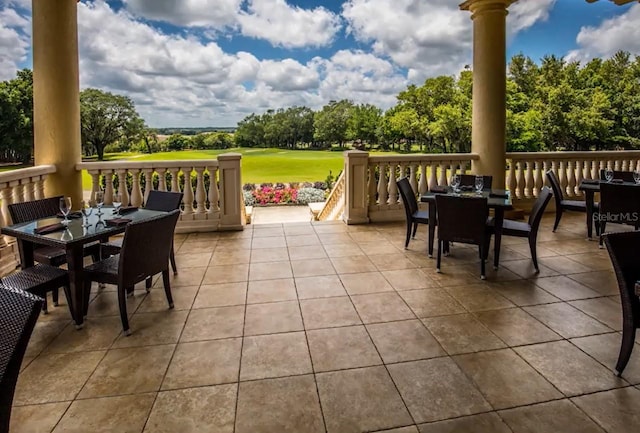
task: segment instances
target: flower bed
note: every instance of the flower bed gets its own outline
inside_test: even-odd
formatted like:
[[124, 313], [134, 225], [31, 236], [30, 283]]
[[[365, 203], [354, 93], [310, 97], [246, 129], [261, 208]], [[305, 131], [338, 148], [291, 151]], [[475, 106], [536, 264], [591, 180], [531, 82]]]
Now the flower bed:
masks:
[[263, 184], [258, 186], [251, 184], [245, 184], [243, 188], [244, 201], [246, 206], [258, 206], [277, 205], [292, 204], [305, 205], [311, 202], [325, 201], [326, 193], [325, 189], [314, 188], [312, 184], [299, 184], [301, 185], [293, 184], [286, 185], [278, 182], [275, 186], [271, 184]]

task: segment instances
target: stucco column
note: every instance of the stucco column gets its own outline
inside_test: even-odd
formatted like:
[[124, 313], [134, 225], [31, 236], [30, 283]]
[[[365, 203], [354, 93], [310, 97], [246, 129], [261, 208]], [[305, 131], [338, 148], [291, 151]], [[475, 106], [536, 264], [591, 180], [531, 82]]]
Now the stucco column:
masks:
[[344, 157], [345, 187], [344, 191], [345, 199], [345, 206], [343, 216], [343, 220], [348, 224], [364, 224], [369, 223], [368, 211], [367, 178], [369, 152], [353, 150], [344, 152]]
[[78, 208], [82, 199], [82, 186], [81, 173], [74, 168], [81, 160], [78, 45], [77, 32], [77, 0], [33, 0], [32, 16], [34, 100], [34, 150], [35, 164], [54, 164], [57, 168], [56, 173], [49, 175], [45, 183], [45, 194], [49, 196], [61, 194], [72, 197], [73, 208]]
[[244, 224], [242, 217], [243, 212], [241, 208], [244, 204], [242, 197], [241, 168], [241, 154], [237, 153], [226, 153], [218, 155], [217, 159], [219, 164], [220, 216], [219, 230], [243, 230]]
[[472, 163], [473, 173], [493, 176], [493, 186], [499, 188], [505, 188], [506, 116], [506, 25], [507, 7], [516, 0], [468, 0], [460, 5], [460, 9], [470, 11], [473, 22], [473, 89], [472, 112], [472, 152], [478, 154], [480, 158]]

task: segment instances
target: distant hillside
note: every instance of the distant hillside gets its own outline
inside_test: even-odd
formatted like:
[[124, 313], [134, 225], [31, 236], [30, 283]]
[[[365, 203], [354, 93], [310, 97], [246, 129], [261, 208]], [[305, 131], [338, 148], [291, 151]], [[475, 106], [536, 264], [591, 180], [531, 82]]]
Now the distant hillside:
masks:
[[232, 133], [236, 131], [236, 127], [202, 127], [198, 128], [180, 127], [170, 127], [166, 128], [151, 128], [159, 135], [170, 135], [174, 134], [189, 135], [196, 135], [201, 133], [216, 132], [225, 132]]

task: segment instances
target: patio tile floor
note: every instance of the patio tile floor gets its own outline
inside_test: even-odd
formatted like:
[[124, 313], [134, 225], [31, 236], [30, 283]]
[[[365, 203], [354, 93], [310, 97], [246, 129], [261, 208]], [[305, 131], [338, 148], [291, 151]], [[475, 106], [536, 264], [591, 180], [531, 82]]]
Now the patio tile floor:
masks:
[[19, 378], [11, 424], [11, 433], [123, 432], [324, 433], [378, 432], [401, 433], [489, 432], [494, 433], [616, 433], [640, 431], [640, 347], [636, 348], [622, 379], [612, 374], [621, 338], [618, 290], [606, 251], [584, 238], [584, 215], [565, 215], [557, 233], [551, 233], [552, 217], [544, 218], [538, 245], [542, 273], [534, 274], [525, 239], [504, 239], [500, 270], [488, 269], [488, 280], [480, 281], [476, 250], [457, 243], [443, 260], [441, 274], [435, 273], [435, 259], [427, 259], [425, 227], [404, 251], [404, 223], [347, 226], [341, 223], [290, 223], [247, 226], [244, 232], [176, 235], [175, 244], [179, 274], [171, 277], [176, 310], [168, 311], [161, 281], [157, 277], [150, 294], [139, 288], [128, 302], [133, 335], [122, 337], [114, 288], [95, 289], [85, 329], [74, 330], [64, 302], [38, 321]]

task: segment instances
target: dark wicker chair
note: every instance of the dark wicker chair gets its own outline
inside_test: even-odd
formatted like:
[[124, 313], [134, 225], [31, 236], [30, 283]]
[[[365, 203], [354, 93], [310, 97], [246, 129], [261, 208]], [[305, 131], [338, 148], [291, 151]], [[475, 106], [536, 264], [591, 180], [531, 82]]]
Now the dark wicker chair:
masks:
[[[532, 259], [536, 272], [539, 272], [536, 248], [537, 242], [537, 235], [543, 214], [551, 198], [552, 193], [548, 187], [544, 187], [540, 192], [538, 197], [533, 206], [527, 222], [517, 221], [505, 219], [503, 222], [503, 228], [502, 235], [528, 238]], [[493, 219], [490, 219], [490, 225], [493, 225]]]
[[478, 245], [481, 265], [481, 278], [485, 280], [485, 261], [487, 257], [491, 234], [491, 228], [487, 225], [489, 210], [486, 197], [460, 197], [445, 195], [436, 195], [438, 230], [437, 273], [441, 268], [441, 257], [446, 242], [457, 242]]
[[640, 213], [640, 187], [633, 185], [602, 182], [600, 186], [600, 212], [598, 221], [600, 236], [598, 245], [603, 246], [603, 233], [605, 232], [607, 223], [626, 224], [633, 225], [637, 230], [640, 226], [638, 219]]
[[621, 299], [623, 322], [622, 342], [618, 359], [614, 372], [620, 377], [630, 358], [634, 345], [636, 329], [640, 328], [640, 299], [634, 287], [640, 279], [640, 256], [637, 249], [640, 244], [640, 231], [630, 232], [611, 233], [603, 236], [617, 279]]
[[2, 284], [6, 287], [19, 290], [23, 290], [43, 298], [42, 310], [47, 315], [47, 307], [46, 296], [47, 292], [57, 292], [59, 287], [63, 287], [67, 300], [67, 304], [71, 308], [71, 300], [69, 284], [70, 284], [67, 271], [56, 267], [44, 264], [36, 264], [36, 265], [6, 276], [1, 279]]
[[[587, 211], [586, 202], [577, 200], [565, 200], [558, 178], [552, 170], [546, 171], [546, 177], [552, 189], [555, 202], [556, 216], [553, 228], [553, 232], [556, 231], [564, 211], [573, 211], [586, 213]], [[594, 211], [596, 215], [599, 208], [599, 203], [594, 203]], [[598, 230], [598, 226], [596, 223], [596, 230]]]
[[403, 202], [406, 216], [406, 235], [405, 248], [407, 250], [411, 237], [415, 238], [416, 232], [419, 224], [429, 224], [429, 216], [428, 211], [423, 211], [419, 210], [415, 193], [407, 178], [403, 177], [396, 182]]
[[[631, 171], [621, 171], [613, 170], [613, 179], [617, 180], [621, 180], [625, 182], [635, 182], [634, 179], [633, 172]], [[605, 174], [606, 170], [602, 168], [599, 172], [600, 177], [601, 181], [606, 179]]]
[[0, 433], [5, 433], [9, 432], [10, 417], [16, 384], [26, 349], [43, 304], [43, 299], [32, 294], [16, 289], [0, 286], [0, 345]]
[[168, 302], [169, 308], [173, 308], [173, 300], [171, 295], [169, 275], [169, 258], [175, 227], [180, 213], [178, 209], [166, 214], [150, 219], [131, 223], [127, 225], [120, 253], [88, 266], [85, 270], [85, 286], [86, 290], [84, 307], [85, 315], [88, 310], [90, 286], [92, 281], [117, 285], [118, 298], [123, 329], [125, 335], [130, 335], [126, 304], [126, 292], [133, 288], [135, 284], [162, 272], [165, 291]]
[[[151, 190], [148, 197], [145, 207], [146, 209], [169, 212], [180, 208], [183, 197], [183, 193], [179, 192], [175, 192]], [[111, 241], [102, 245], [103, 250], [101, 251], [106, 255], [117, 255], [122, 247], [122, 239]], [[177, 269], [173, 245], [172, 242], [170, 257], [171, 266], [174, 274], [177, 274]]]
[[[475, 181], [476, 175], [470, 174], [461, 174], [460, 177], [460, 186], [471, 187], [475, 189]], [[492, 176], [488, 175], [483, 175], [483, 189], [487, 190], [492, 188]]]
[[[59, 203], [61, 196], [52, 197], [20, 203], [10, 204], [8, 207], [11, 218], [14, 224], [22, 223], [44, 218], [54, 217], [60, 212]], [[52, 266], [60, 266], [66, 263], [66, 253], [65, 249], [51, 246], [42, 245], [34, 247], [33, 256], [35, 261], [44, 264]], [[97, 243], [93, 243], [86, 246], [84, 252], [85, 256], [92, 256], [93, 261], [99, 260], [99, 249]], [[52, 299], [55, 306], [58, 306], [58, 290], [56, 287], [52, 292]], [[22, 242], [18, 242], [19, 249], [22, 250]], [[46, 311], [46, 297], [44, 310]]]

